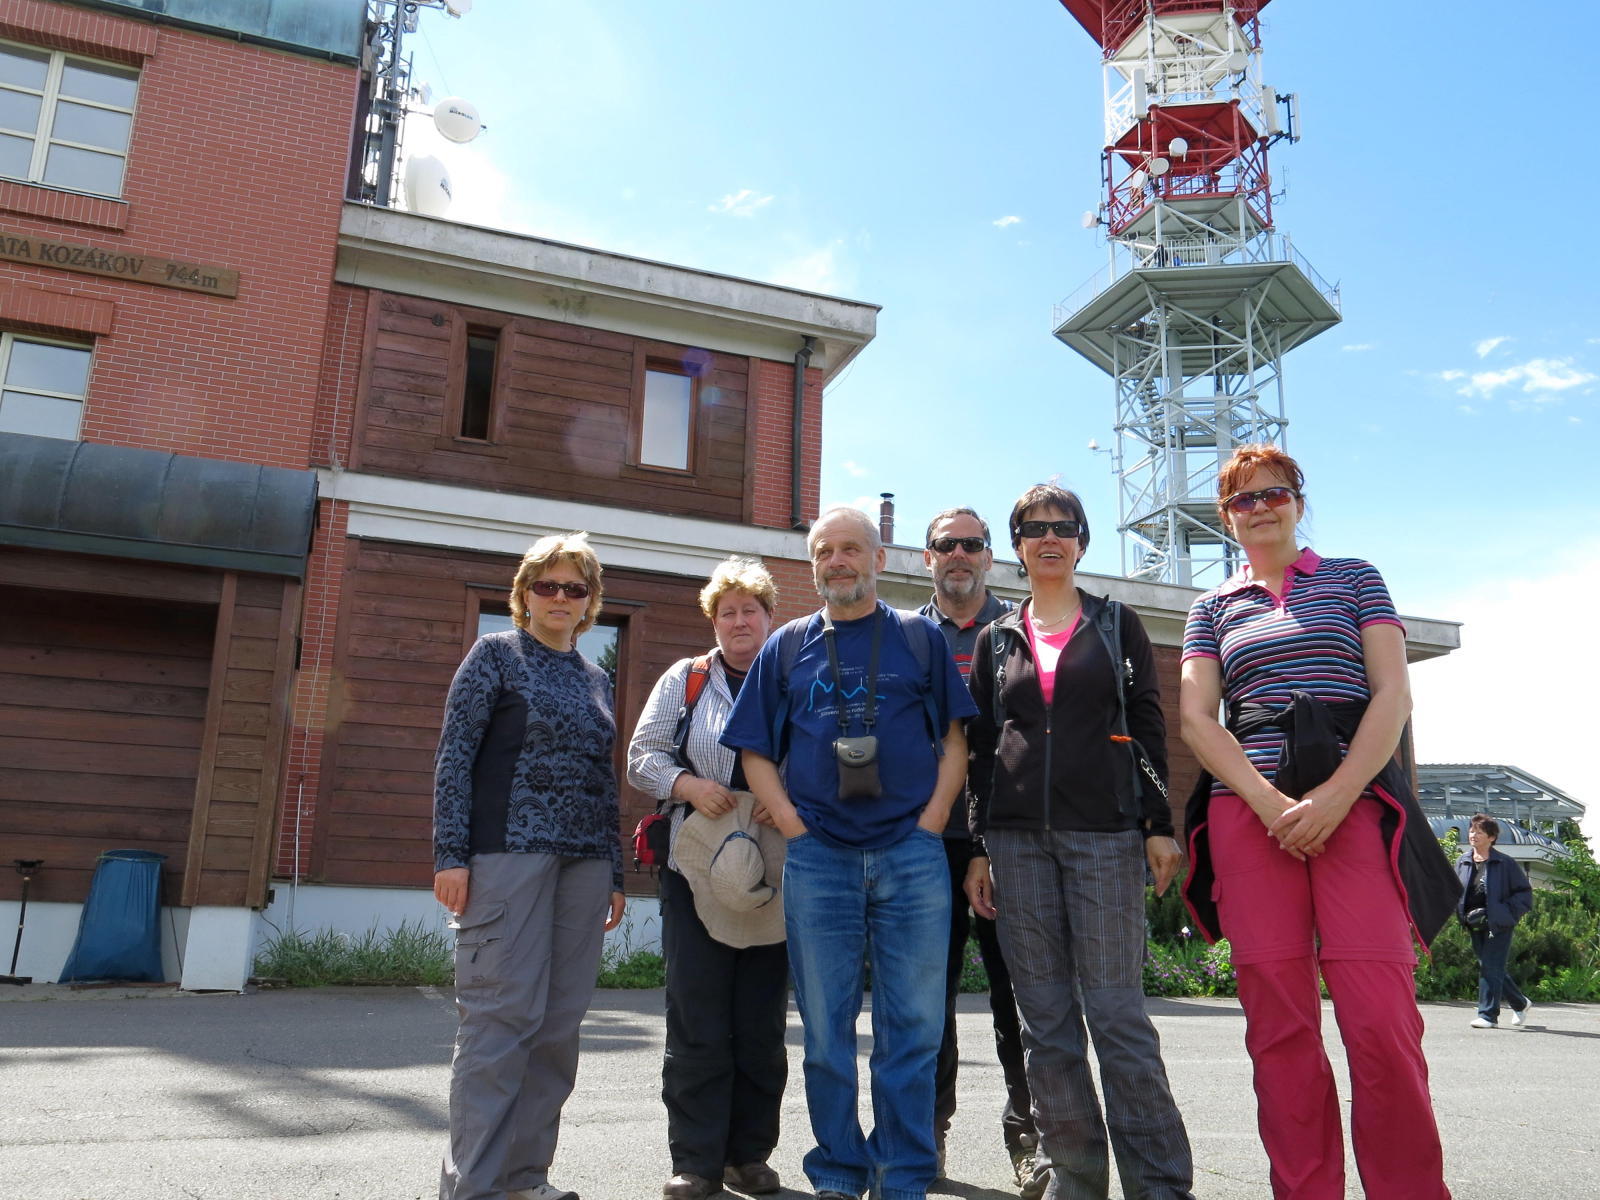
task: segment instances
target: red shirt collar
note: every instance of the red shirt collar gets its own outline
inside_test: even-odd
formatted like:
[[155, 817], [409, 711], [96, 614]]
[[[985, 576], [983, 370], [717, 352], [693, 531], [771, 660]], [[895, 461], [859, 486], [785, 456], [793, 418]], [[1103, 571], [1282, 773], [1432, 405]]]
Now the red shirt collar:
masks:
[[[1252, 576], [1250, 564], [1246, 562], [1219, 589], [1219, 595], [1227, 595], [1256, 585], [1258, 581]], [[1298, 558], [1291, 563], [1288, 569], [1309, 577], [1315, 572], [1322, 561], [1321, 557], [1311, 548], [1307, 547], [1301, 553]]]

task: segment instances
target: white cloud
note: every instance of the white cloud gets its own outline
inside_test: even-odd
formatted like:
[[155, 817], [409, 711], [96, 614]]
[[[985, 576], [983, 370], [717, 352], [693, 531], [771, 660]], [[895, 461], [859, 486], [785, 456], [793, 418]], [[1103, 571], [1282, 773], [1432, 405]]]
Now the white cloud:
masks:
[[1440, 372], [1439, 377], [1446, 382], [1458, 380], [1466, 377], [1466, 372], [1461, 370], [1449, 369]]
[[775, 200], [773, 195], [763, 195], [749, 188], [723, 196], [719, 202], [708, 206], [708, 211], [739, 217], [749, 217]]
[[1375, 348], [1375, 343], [1358, 343], [1356, 344], [1346, 344], [1341, 347], [1342, 351], [1347, 352], [1362, 352], [1369, 351]]
[[802, 252], [777, 264], [761, 276], [772, 283], [804, 290], [836, 294], [850, 288], [854, 272], [842, 258], [843, 239], [837, 239], [824, 246]]
[[991, 223], [997, 228], [1004, 229], [1022, 223], [1022, 217], [1015, 215], [1005, 215]]
[[1568, 415], [1568, 421], [1570, 424], [1579, 425], [1583, 423], [1583, 418], [1573, 415]]
[[[1466, 384], [1456, 390], [1460, 395], [1488, 399], [1504, 388], [1512, 388], [1535, 404], [1553, 398], [1560, 393], [1594, 382], [1596, 375], [1573, 366], [1570, 359], [1545, 359], [1539, 358], [1498, 370], [1471, 373]], [[1464, 373], [1447, 371], [1440, 374], [1443, 379], [1456, 380], [1462, 378]]]
[[1460, 651], [1412, 667], [1417, 756], [1422, 762], [1492, 762], [1514, 764], [1560, 788], [1571, 791], [1588, 806], [1584, 829], [1592, 838], [1600, 832], [1600, 806], [1588, 784], [1592, 774], [1593, 681], [1600, 670], [1600, 640], [1577, 635], [1559, 637], [1560, 647], [1547, 646], [1531, 631], [1538, 614], [1549, 611], [1551, 597], [1595, 595], [1600, 586], [1600, 539], [1574, 547], [1545, 575], [1534, 577], [1505, 574], [1430, 607], [1434, 617], [1463, 622]]
[[1511, 339], [1505, 336], [1495, 336], [1478, 341], [1474, 348], [1477, 357], [1481, 359], [1486, 357], [1499, 346]]
[[853, 460], [844, 460], [841, 465], [843, 470], [849, 475], [854, 478], [861, 478], [867, 475], [868, 471]]
[[1478, 411], [1473, 405], [1461, 404], [1457, 406], [1457, 411], [1470, 415], [1475, 415]]

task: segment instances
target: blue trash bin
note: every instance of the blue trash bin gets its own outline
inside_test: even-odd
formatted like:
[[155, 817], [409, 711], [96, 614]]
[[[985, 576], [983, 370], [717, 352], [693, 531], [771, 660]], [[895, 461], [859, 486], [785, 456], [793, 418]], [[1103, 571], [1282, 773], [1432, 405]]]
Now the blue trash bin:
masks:
[[99, 857], [82, 912], [76, 941], [60, 977], [60, 982], [108, 980], [162, 982], [163, 974], [158, 920], [160, 873], [165, 854], [135, 849], [108, 850]]

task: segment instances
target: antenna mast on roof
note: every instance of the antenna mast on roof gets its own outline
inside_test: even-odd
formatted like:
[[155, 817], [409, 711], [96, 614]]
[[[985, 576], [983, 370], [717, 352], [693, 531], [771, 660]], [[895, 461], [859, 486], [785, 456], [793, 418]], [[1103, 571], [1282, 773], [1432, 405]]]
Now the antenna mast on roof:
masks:
[[1214, 508], [1218, 470], [1239, 443], [1283, 441], [1282, 354], [1340, 321], [1338, 288], [1327, 285], [1272, 224], [1268, 146], [1299, 137], [1295, 97], [1278, 95], [1262, 81], [1259, 12], [1269, 0], [1061, 0], [1102, 47], [1105, 97], [1104, 199], [1083, 223], [1106, 229], [1111, 259], [1100, 289], [1086, 305], [1069, 301], [1057, 307], [1055, 336], [1113, 377], [1116, 392], [1115, 463], [1124, 575], [1184, 585], [1216, 586], [1232, 571], [1240, 553]]

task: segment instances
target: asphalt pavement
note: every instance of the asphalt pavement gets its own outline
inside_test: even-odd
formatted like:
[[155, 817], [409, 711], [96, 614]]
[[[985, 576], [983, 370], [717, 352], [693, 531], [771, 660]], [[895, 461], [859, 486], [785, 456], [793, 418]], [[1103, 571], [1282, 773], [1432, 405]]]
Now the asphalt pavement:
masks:
[[[435, 989], [335, 989], [207, 995], [145, 990], [72, 992], [58, 984], [0, 988], [0, 1200], [421, 1200], [435, 1196], [446, 1117], [448, 1062], [455, 1021], [449, 996]], [[1600, 1006], [1537, 1004], [1526, 1029], [1470, 1030], [1470, 1005], [1424, 1005], [1427, 1049], [1449, 1183], [1456, 1200], [1496, 1200], [1533, 1194], [1545, 1200], [1600, 1198]], [[565, 1112], [553, 1180], [590, 1200], [655, 1200], [670, 1170], [658, 1085], [663, 1037], [662, 992], [599, 992], [585, 1025], [578, 1084]], [[1241, 1011], [1229, 1000], [1152, 1000], [1171, 1080], [1194, 1144], [1199, 1199], [1268, 1198], [1267, 1165], [1256, 1135]], [[998, 1127], [1002, 1093], [984, 996], [962, 997], [960, 1107], [948, 1147], [948, 1175], [929, 1195], [995, 1200], [1016, 1196]], [[810, 1142], [800, 1071], [800, 1028], [791, 1008], [789, 1037], [791, 1071], [781, 1142], [772, 1161], [787, 1185], [782, 1198], [809, 1197], [799, 1163]], [[1324, 1019], [1344, 1098], [1349, 1099], [1330, 1009]], [[862, 1078], [871, 1044], [869, 1015], [862, 1014]], [[1362, 1196], [1352, 1164], [1348, 1196]]]

